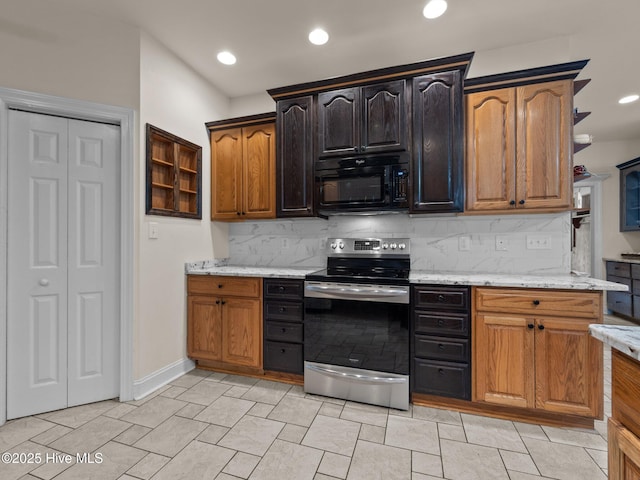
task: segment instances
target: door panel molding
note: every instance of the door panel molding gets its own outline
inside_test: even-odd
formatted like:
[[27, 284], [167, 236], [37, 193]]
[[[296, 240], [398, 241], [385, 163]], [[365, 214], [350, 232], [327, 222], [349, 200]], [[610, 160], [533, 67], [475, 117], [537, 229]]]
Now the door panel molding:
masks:
[[[120, 228], [121, 232], [120, 251], [120, 401], [133, 400], [133, 341], [134, 215], [134, 110], [91, 102], [47, 95], [0, 87], [0, 193], [0, 264], [0, 271], [7, 272], [8, 186], [8, 110], [13, 109], [112, 124], [120, 126]], [[0, 342], [0, 426], [6, 422], [7, 379], [7, 342]], [[0, 279], [0, 305], [6, 306], [0, 310], [0, 338], [7, 339], [7, 278], [4, 274]]]

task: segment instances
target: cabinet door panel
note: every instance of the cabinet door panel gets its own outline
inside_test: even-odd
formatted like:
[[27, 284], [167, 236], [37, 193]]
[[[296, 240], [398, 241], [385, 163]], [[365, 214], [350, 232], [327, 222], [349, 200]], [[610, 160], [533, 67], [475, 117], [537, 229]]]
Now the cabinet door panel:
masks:
[[535, 345], [536, 396], [536, 407], [549, 411], [593, 417], [602, 416], [602, 400], [601, 396], [603, 376], [602, 356], [599, 352], [602, 348], [602, 344], [588, 333], [588, 325], [594, 321], [549, 317], [536, 318]]
[[463, 211], [463, 166], [462, 91], [459, 71], [436, 74], [414, 78], [412, 90], [413, 100], [413, 139], [414, 145], [412, 175], [413, 201], [411, 205], [412, 211], [421, 212], [445, 212]]
[[217, 298], [210, 296], [204, 296], [188, 295], [188, 311], [187, 344], [188, 356], [192, 358], [218, 361], [222, 359], [222, 324], [220, 303], [216, 304]]
[[405, 91], [406, 85], [404, 80], [362, 87], [362, 95], [363, 123], [362, 127], [361, 150], [367, 153], [372, 153], [389, 150], [407, 150], [407, 106], [405, 98]]
[[262, 368], [262, 330], [261, 300], [255, 299], [223, 297], [222, 314], [223, 324], [222, 329], [224, 337], [223, 342], [222, 360], [231, 364]]
[[612, 480], [640, 480], [640, 439], [614, 419], [610, 418], [608, 422], [608, 443], [609, 447], [608, 458], [608, 478]]
[[318, 97], [318, 153], [320, 157], [358, 153], [360, 144], [360, 136], [359, 87], [320, 93]]
[[466, 96], [466, 163], [467, 187], [466, 210], [505, 210], [515, 207], [516, 156], [515, 144], [516, 122], [515, 109], [516, 105], [514, 89], [502, 89], [486, 92], [473, 93]]
[[241, 188], [242, 130], [237, 128], [213, 132], [211, 136], [211, 219], [216, 220], [223, 220], [236, 219], [241, 212], [242, 192]]
[[529, 85], [517, 88], [518, 133], [517, 138], [517, 160], [519, 176], [517, 182], [516, 200], [519, 206], [526, 208], [557, 208], [570, 206], [570, 196], [573, 177], [571, 168], [572, 148], [572, 81], [567, 80], [540, 84]]
[[314, 116], [314, 103], [312, 95], [298, 98], [279, 101], [277, 105], [277, 150], [276, 199], [277, 217], [296, 217], [313, 216], [313, 164], [314, 146], [313, 142], [314, 132], [313, 120]]
[[516, 407], [534, 408], [534, 373], [533, 368], [534, 350], [534, 331], [527, 326], [533, 323], [533, 319], [527, 317], [487, 314], [477, 314], [475, 322], [475, 340], [473, 350], [474, 359], [473, 366], [476, 387], [474, 400]]
[[244, 218], [275, 218], [275, 167], [276, 163], [275, 154], [275, 126], [271, 124], [243, 127], [243, 176], [244, 208], [242, 212]]

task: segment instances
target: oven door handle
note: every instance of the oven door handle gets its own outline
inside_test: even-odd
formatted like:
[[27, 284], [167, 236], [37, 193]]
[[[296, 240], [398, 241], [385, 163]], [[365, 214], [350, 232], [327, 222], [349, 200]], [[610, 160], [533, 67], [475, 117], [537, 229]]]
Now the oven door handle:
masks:
[[407, 379], [403, 377], [391, 376], [388, 377], [384, 376], [372, 376], [361, 374], [348, 373], [317, 365], [306, 364], [305, 368], [319, 373], [342, 379], [364, 383], [393, 384], [406, 383]]
[[305, 290], [313, 292], [321, 292], [327, 294], [335, 295], [338, 297], [344, 297], [353, 298], [366, 297], [364, 299], [373, 295], [377, 297], [392, 297], [405, 296], [409, 293], [407, 289], [364, 289], [344, 287], [333, 287], [314, 285], [307, 285]]

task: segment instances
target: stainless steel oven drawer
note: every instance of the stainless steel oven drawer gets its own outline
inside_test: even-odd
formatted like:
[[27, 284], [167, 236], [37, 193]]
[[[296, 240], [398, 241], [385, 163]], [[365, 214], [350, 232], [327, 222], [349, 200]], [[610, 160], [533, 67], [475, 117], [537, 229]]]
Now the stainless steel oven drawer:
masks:
[[416, 335], [414, 339], [414, 354], [416, 357], [429, 358], [439, 360], [456, 361], [469, 362], [469, 341], [466, 339], [454, 339], [433, 337], [429, 337], [420, 335]]
[[409, 376], [326, 364], [304, 361], [304, 391], [309, 393], [376, 405], [384, 406], [404, 410], [409, 410]]

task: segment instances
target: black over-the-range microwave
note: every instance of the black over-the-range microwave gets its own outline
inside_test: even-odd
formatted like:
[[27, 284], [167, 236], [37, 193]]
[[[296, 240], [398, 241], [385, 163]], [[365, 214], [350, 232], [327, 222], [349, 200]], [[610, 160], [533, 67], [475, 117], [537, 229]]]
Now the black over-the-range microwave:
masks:
[[409, 164], [409, 155], [405, 152], [390, 154], [380, 154], [373, 156], [346, 157], [317, 159], [315, 163], [315, 187], [316, 211], [322, 215], [365, 212], [397, 212], [408, 211]]

